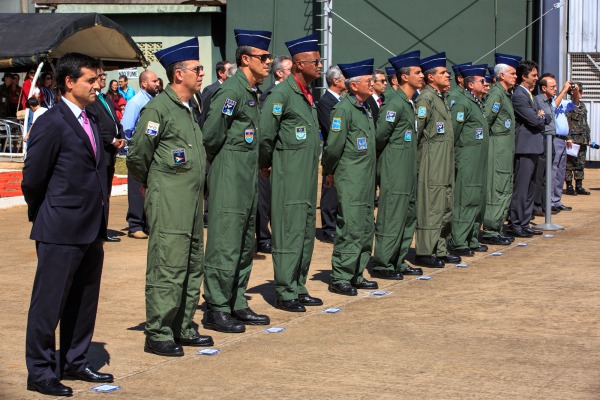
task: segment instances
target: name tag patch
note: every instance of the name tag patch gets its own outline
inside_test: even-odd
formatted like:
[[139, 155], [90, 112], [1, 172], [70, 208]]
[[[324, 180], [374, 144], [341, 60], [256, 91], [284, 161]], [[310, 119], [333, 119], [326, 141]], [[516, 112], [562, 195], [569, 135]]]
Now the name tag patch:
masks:
[[511, 127], [511, 119], [507, 119], [506, 121], [505, 119], [505, 128], [507, 128], [507, 129]]
[[295, 128], [296, 138], [298, 140], [306, 140], [306, 129], [303, 125], [302, 127], [297, 127]]
[[340, 131], [341, 129], [341, 118], [333, 118], [332, 122], [331, 127], [330, 129], [333, 131]]
[[458, 112], [456, 116], [457, 122], [464, 122], [464, 112]]
[[172, 150], [173, 160], [174, 165], [179, 165], [183, 164], [187, 162], [185, 151], [186, 150], [182, 148], [180, 149]]
[[250, 99], [247, 103], [247, 104], [250, 108], [251, 107], [255, 106], [256, 102], [255, 101], [251, 99], [251, 101]]
[[366, 150], [367, 148], [367, 139], [365, 138], [357, 138], [357, 146], [358, 150]]
[[444, 134], [445, 132], [445, 123], [443, 122], [437, 122], [436, 125], [436, 130], [437, 134]]
[[282, 104], [280, 103], [274, 103], [273, 105], [273, 109], [272, 113], [275, 115], [281, 115], [282, 111]]
[[156, 122], [149, 121], [147, 124], [146, 130], [146, 134], [152, 136], [157, 136], [159, 129], [160, 124]]
[[418, 118], [425, 118], [427, 114], [427, 108], [424, 106], [420, 106], [418, 109]]
[[492, 112], [497, 113], [499, 111], [500, 107], [501, 104], [498, 102], [494, 102], [492, 108]]
[[476, 140], [482, 140], [483, 138], [483, 129], [481, 128], [476, 128], [475, 137]]
[[407, 130], [404, 135], [404, 140], [408, 142], [410, 142], [412, 139], [412, 131], [408, 130]]
[[252, 143], [254, 139], [255, 130], [253, 129], [246, 129], [244, 133], [246, 143]]
[[396, 112], [392, 111], [387, 111], [386, 116], [386, 121], [389, 122], [395, 122], [396, 116]]
[[222, 109], [222, 113], [228, 116], [232, 116], [233, 115], [233, 111], [237, 103], [236, 101], [232, 100], [227, 98], [224, 104]]

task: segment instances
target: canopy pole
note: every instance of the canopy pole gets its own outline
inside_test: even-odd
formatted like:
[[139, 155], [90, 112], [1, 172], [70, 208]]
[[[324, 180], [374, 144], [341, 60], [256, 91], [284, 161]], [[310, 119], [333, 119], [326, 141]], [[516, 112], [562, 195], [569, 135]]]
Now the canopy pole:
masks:
[[[33, 94], [37, 86], [37, 82], [43, 66], [45, 62], [40, 62], [35, 73], [29, 93], [26, 100], [30, 98]], [[23, 128], [22, 132], [25, 137], [27, 134], [27, 124], [28, 122], [30, 109], [26, 105], [25, 110], [25, 115], [23, 123]], [[24, 159], [26, 156], [27, 150], [24, 142], [23, 147]]]

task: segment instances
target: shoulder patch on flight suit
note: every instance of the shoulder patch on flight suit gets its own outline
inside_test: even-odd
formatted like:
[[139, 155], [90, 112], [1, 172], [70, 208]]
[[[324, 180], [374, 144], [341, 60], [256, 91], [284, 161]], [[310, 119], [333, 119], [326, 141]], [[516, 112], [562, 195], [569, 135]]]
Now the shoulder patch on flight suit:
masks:
[[458, 122], [464, 122], [464, 112], [458, 112], [456, 116], [457, 123]]
[[272, 113], [275, 115], [280, 115], [282, 114], [282, 110], [283, 104], [281, 103], [274, 103]]
[[483, 138], [483, 129], [481, 128], [476, 128], [475, 135], [475, 139], [478, 140], [482, 140]]
[[443, 122], [437, 122], [436, 125], [436, 130], [437, 134], [444, 134], [445, 132], [445, 123]]
[[367, 139], [365, 138], [357, 138], [357, 149], [360, 150], [366, 150], [367, 148]]
[[252, 143], [254, 140], [254, 136], [255, 130], [253, 129], [246, 129], [244, 133], [246, 143]]
[[511, 119], [506, 119], [505, 122], [505, 128], [508, 128], [506, 129], [510, 128], [511, 124]]
[[492, 112], [497, 113], [499, 111], [500, 107], [501, 104], [498, 102], [494, 102], [492, 108]]
[[228, 98], [227, 97], [223, 106], [222, 113], [226, 115], [231, 116], [233, 115], [233, 111], [237, 103], [237, 102]]
[[186, 156], [184, 148], [182, 148], [178, 149], [172, 150], [173, 160], [174, 165], [179, 165], [183, 164], [187, 162]]
[[296, 139], [299, 140], [306, 140], [306, 128], [303, 126], [299, 127], [296, 127], [295, 129]]
[[150, 120], [147, 124], [146, 131], [145, 133], [148, 135], [153, 136], [157, 136], [160, 125], [159, 123], [151, 121]]
[[336, 132], [341, 130], [341, 118], [336, 118], [338, 117], [334, 118], [333, 117], [330, 130]]
[[418, 109], [418, 118], [425, 118], [427, 115], [427, 108], [424, 106], [419, 106]]
[[396, 116], [396, 112], [392, 111], [387, 111], [386, 116], [386, 121], [389, 122], [395, 122]]

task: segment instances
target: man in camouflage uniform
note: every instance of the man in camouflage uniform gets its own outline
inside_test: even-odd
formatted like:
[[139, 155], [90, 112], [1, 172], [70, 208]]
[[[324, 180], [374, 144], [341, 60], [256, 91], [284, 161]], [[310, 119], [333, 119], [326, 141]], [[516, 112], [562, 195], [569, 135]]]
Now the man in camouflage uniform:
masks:
[[[579, 151], [577, 157], [571, 156], [567, 156], [567, 163], [565, 180], [567, 184], [567, 189], [566, 194], [573, 195], [581, 194], [582, 195], [590, 195], [590, 192], [583, 188], [584, 171], [587, 147], [590, 142], [590, 128], [587, 121], [587, 108], [581, 101], [583, 94], [583, 89], [581, 83], [575, 82], [568, 93], [571, 97], [571, 103], [567, 108], [566, 115], [569, 127], [568, 140], [572, 140], [573, 143], [580, 145]], [[574, 190], [572, 182], [574, 176], [576, 186]]]

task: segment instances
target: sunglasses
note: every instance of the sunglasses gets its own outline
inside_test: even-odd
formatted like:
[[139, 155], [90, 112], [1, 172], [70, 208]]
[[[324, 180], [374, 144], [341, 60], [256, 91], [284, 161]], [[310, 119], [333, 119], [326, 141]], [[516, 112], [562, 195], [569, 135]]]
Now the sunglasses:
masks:
[[322, 63], [323, 59], [319, 58], [315, 59], [309, 60], [297, 60], [300, 62], [314, 63], [316, 67], [317, 66]]
[[203, 71], [203, 66], [201, 65], [190, 68], [180, 68], [178, 69], [183, 71], [187, 70], [194, 71], [194, 73], [198, 76], [201, 74], [199, 73]]
[[251, 57], [256, 57], [260, 59], [261, 63], [264, 63], [268, 61], [272, 61], [274, 58], [273, 54], [267, 53], [263, 54], [246, 54]]

